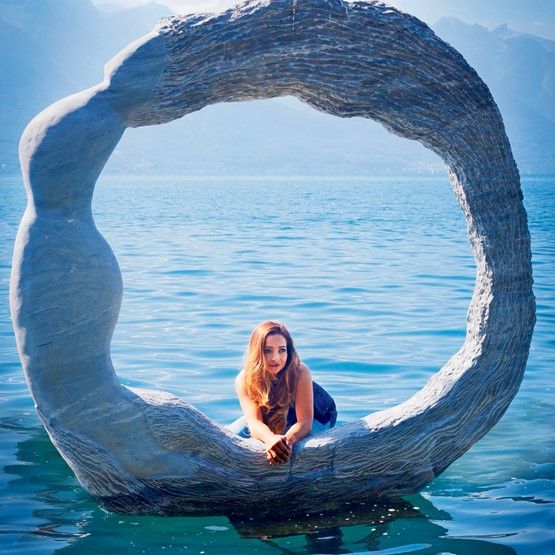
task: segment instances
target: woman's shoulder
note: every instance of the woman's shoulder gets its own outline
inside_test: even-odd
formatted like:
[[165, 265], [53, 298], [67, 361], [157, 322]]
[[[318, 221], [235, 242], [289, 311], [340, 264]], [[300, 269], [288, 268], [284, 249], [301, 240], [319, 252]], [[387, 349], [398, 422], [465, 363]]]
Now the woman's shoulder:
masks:
[[310, 370], [308, 366], [304, 363], [303, 362], [299, 362], [298, 372], [299, 376], [306, 376], [310, 377]]
[[236, 386], [243, 386], [245, 382], [245, 373], [244, 369], [240, 371], [235, 378], [234, 382]]

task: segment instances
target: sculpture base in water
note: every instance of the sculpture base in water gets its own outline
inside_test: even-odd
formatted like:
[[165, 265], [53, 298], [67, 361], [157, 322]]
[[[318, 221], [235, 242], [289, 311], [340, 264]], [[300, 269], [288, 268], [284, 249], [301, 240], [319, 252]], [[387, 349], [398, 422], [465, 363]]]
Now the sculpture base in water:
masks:
[[[30, 123], [21, 140], [20, 155], [29, 201], [16, 241], [11, 286], [11, 308], [18, 346], [31, 393], [49, 435], [86, 490], [107, 510], [125, 513], [178, 514], [238, 514], [318, 510], [379, 496], [398, 496], [419, 491], [473, 445], [499, 420], [519, 388], [527, 358], [535, 317], [530, 258], [530, 242], [518, 174], [499, 112], [486, 86], [462, 57], [417, 19], [378, 2], [345, 3], [340, 0], [267, 1], [249, 2], [221, 14], [167, 18], [151, 33], [126, 49], [109, 64], [104, 83], [52, 105]], [[122, 283], [117, 261], [92, 220], [91, 201], [97, 178], [127, 127], [165, 123], [214, 103], [276, 97], [290, 94], [325, 112], [342, 117], [360, 116], [377, 120], [392, 132], [417, 140], [441, 156], [446, 163], [454, 191], [464, 213], [477, 268], [476, 289], [469, 309], [466, 342], [426, 387], [402, 405], [335, 428], [297, 444], [289, 464], [277, 467], [267, 465], [262, 443], [233, 436], [190, 405], [166, 393], [131, 390], [120, 385], [110, 360], [110, 342], [121, 304]]]

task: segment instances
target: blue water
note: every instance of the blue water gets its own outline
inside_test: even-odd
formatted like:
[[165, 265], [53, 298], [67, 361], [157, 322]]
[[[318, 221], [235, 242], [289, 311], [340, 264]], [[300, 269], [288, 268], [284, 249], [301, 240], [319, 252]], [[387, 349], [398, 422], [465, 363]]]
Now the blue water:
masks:
[[[220, 423], [230, 423], [240, 412], [232, 387], [252, 328], [264, 319], [280, 318], [293, 333], [302, 358], [336, 399], [342, 422], [400, 403], [422, 387], [464, 342], [465, 318], [474, 283], [474, 263], [466, 237], [465, 224], [445, 176], [408, 178], [102, 178], [96, 189], [94, 208], [97, 225], [112, 246], [123, 272], [125, 296], [112, 348], [115, 367], [124, 384], [169, 391], [183, 397]], [[2, 177], [0, 212], [0, 456], [1, 460], [0, 553], [16, 554], [77, 553], [193, 553], [197, 554], [286, 553], [547, 554], [555, 553], [555, 450], [554, 446], [555, 292], [555, 177], [531, 177], [522, 179], [533, 242], [538, 319], [525, 378], [518, 395], [499, 425], [420, 494], [406, 499], [406, 504], [348, 506], [334, 515], [314, 515], [289, 523], [231, 522], [227, 517], [133, 517], [105, 513], [92, 502], [51, 444], [36, 415], [20, 367], [10, 322], [7, 295], [12, 244], [25, 202], [21, 179]]]

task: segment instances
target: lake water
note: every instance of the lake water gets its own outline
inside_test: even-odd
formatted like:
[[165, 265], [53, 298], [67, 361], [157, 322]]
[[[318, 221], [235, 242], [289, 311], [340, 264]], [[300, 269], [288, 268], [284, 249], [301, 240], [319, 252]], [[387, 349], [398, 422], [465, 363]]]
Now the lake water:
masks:
[[[281, 319], [292, 332], [303, 360], [310, 366], [316, 379], [334, 395], [343, 422], [398, 404], [420, 389], [463, 343], [466, 313], [474, 284], [474, 263], [466, 237], [465, 225], [446, 177], [393, 178], [102, 178], [96, 189], [94, 208], [97, 225], [112, 246], [121, 266], [126, 293], [112, 348], [114, 363], [123, 384], [175, 392], [220, 423], [229, 423], [241, 412], [232, 387], [252, 328], [267, 318]], [[529, 177], [522, 179], [533, 242], [538, 319], [525, 378], [517, 396], [498, 426], [420, 494], [389, 505], [346, 506], [340, 511], [286, 522], [231, 521], [225, 517], [134, 517], [105, 513], [89, 498], [51, 444], [34, 411], [17, 356], [7, 300], [11, 250], [25, 201], [21, 179], [2, 177], [0, 212], [0, 457], [1, 461], [0, 552], [9, 554], [88, 553], [297, 554], [378, 553], [540, 555], [555, 553], [555, 398], [555, 177]]]

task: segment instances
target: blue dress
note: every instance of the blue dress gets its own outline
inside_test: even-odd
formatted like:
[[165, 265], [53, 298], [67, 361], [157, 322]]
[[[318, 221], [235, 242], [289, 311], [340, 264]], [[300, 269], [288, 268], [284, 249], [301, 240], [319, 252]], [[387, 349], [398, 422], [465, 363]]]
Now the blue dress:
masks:
[[[326, 429], [334, 427], [337, 419], [337, 411], [335, 401], [320, 385], [313, 381], [314, 415], [313, 420], [312, 433], [317, 433]], [[240, 417], [226, 428], [244, 438], [250, 438], [250, 432], [247, 426], [245, 416]], [[296, 412], [294, 402], [289, 408], [287, 415], [287, 422], [286, 431], [297, 422]]]

